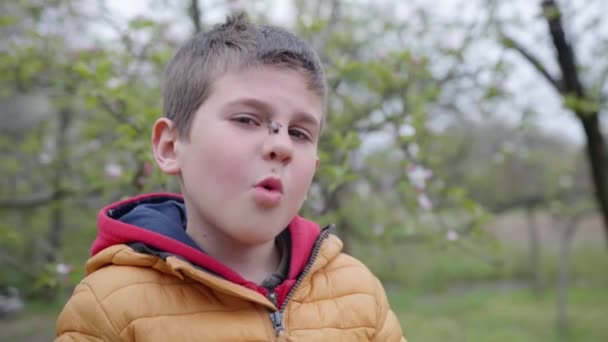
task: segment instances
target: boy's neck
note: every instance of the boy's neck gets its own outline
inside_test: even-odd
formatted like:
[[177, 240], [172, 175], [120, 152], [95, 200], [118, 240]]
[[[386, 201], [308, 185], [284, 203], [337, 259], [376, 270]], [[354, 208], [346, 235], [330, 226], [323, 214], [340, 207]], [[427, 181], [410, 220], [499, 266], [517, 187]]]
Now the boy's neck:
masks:
[[281, 255], [274, 239], [261, 245], [245, 245], [236, 243], [223, 234], [219, 233], [214, 234], [210, 232], [194, 228], [188, 225], [186, 232], [203, 250], [206, 253], [238, 273], [245, 279], [260, 285], [266, 278], [275, 272], [280, 262]]

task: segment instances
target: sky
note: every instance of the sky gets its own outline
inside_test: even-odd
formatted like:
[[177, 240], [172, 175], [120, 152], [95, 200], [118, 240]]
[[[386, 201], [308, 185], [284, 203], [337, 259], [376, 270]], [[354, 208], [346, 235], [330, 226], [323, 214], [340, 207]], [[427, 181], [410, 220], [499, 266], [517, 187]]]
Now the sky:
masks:
[[[514, 55], [509, 59], [520, 66], [506, 83], [506, 88], [515, 90], [515, 95], [512, 100], [519, 105], [531, 103], [537, 103], [538, 119], [542, 121], [541, 129], [558, 134], [577, 144], [583, 144], [584, 136], [579, 123], [571, 114], [561, 108], [561, 103], [557, 94], [547, 85], [540, 81], [534, 70], [519, 57]], [[536, 51], [543, 52], [538, 56], [548, 64], [551, 70], [557, 71], [557, 67], [553, 62], [552, 50], [548, 49], [535, 49], [534, 34], [529, 34], [530, 30], [540, 36], [545, 28], [540, 21], [533, 25], [534, 19], [539, 13], [537, 4], [527, 0], [511, 0], [514, 6], [508, 6], [506, 16], [515, 17], [530, 25], [513, 29], [513, 33], [522, 38], [522, 42]], [[475, 7], [475, 1], [470, 1], [469, 6], [462, 7], [459, 0], [442, 0], [439, 7], [436, 2], [431, 2], [420, 0], [412, 0], [408, 2], [385, 0], [377, 0], [378, 5], [391, 6], [396, 14], [406, 17], [413, 15], [407, 5], [413, 3], [419, 6], [427, 6], [439, 18], [448, 18], [456, 13], [460, 16], [474, 20], [480, 15], [478, 7]], [[149, 6], [150, 0], [107, 0], [108, 7], [113, 13], [114, 18], [125, 22], [129, 19], [141, 15], [149, 16], [158, 19], [172, 19], [180, 17], [182, 9], [176, 7], [174, 12], [168, 11], [158, 11]], [[290, 0], [271, 0], [272, 4], [269, 14], [275, 24], [285, 25], [293, 20], [293, 12]], [[221, 22], [226, 14], [222, 7], [206, 5], [203, 14], [203, 21], [208, 23]], [[187, 36], [191, 31], [191, 23], [186, 20], [181, 24], [175, 23], [176, 34]], [[514, 122], [519, 119], [510, 113], [509, 105], [498, 108], [506, 120]], [[478, 53], [472, 58], [490, 58], [495, 51], [487, 49]], [[607, 0], [603, 6], [600, 0], [597, 10], [604, 9], [608, 4]], [[244, 1], [234, 0], [229, 2], [237, 6]], [[449, 44], [450, 35], [444, 35], [445, 44]], [[581, 1], [575, 0], [574, 4]]]

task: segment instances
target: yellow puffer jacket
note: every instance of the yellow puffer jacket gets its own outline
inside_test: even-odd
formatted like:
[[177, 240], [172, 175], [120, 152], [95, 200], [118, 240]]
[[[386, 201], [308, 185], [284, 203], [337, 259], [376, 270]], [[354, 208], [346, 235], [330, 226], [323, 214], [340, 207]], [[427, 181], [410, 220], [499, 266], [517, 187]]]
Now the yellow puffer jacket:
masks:
[[382, 285], [361, 262], [341, 252], [342, 242], [325, 229], [320, 235], [307, 265], [280, 308], [258, 292], [217, 276], [177, 256], [162, 256], [139, 252], [125, 244], [114, 245], [97, 252], [86, 264], [88, 276], [75, 288], [73, 295], [64, 308], [57, 321], [57, 341], [388, 341], [404, 341], [398, 320], [390, 308]]

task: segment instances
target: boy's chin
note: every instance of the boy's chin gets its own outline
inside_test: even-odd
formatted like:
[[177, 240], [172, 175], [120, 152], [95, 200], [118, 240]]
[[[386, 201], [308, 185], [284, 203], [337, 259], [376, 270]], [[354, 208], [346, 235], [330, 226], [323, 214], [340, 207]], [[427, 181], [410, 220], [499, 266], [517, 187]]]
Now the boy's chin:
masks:
[[251, 247], [264, 245], [275, 240], [278, 235], [284, 230], [284, 228], [274, 227], [265, 231], [261, 231], [257, 230], [253, 231], [248, 231], [248, 229], [232, 232], [229, 235], [230, 238], [238, 244]]

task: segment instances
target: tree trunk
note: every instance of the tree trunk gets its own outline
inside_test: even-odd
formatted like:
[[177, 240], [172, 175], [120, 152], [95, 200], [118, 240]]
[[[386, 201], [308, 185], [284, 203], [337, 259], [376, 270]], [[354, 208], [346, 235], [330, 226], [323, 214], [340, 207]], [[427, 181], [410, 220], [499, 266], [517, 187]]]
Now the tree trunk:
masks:
[[587, 155], [590, 165], [590, 171], [595, 190], [595, 195], [604, 223], [605, 237], [608, 245], [608, 152], [601, 131], [598, 113], [591, 115], [579, 114], [579, 118], [583, 126], [586, 136], [587, 141], [586, 148]]
[[[348, 223], [343, 217], [340, 212], [337, 224], [337, 234], [341, 239], [343, 243], [343, 252], [349, 255], [351, 251], [351, 247], [352, 235], [351, 228]], [[342, 184], [335, 190], [336, 192], [333, 203], [331, 203], [331, 209], [335, 212], [339, 212], [340, 208], [342, 207], [343, 199], [348, 191], [348, 187], [346, 184]]]
[[55, 139], [56, 157], [53, 167], [52, 190], [54, 197], [51, 203], [51, 214], [49, 231], [47, 237], [48, 244], [45, 259], [46, 263], [56, 263], [58, 254], [61, 247], [62, 235], [65, 224], [65, 219], [64, 200], [62, 195], [65, 190], [64, 185], [65, 174], [69, 172], [68, 167], [68, 130], [71, 120], [71, 113], [69, 109], [64, 109], [59, 112], [57, 135]]
[[62, 200], [56, 200], [52, 205], [51, 213], [50, 228], [48, 236], [48, 248], [45, 260], [46, 264], [52, 264], [57, 262], [59, 251], [61, 247], [61, 242], [62, 234], [65, 223], [64, 216], [64, 212]]
[[556, 325], [558, 331], [562, 336], [566, 334], [568, 330], [568, 294], [570, 279], [570, 255], [571, 245], [578, 223], [577, 217], [567, 221], [561, 232], [559, 260], [558, 296], [558, 299]]
[[[601, 131], [598, 111], [589, 110], [578, 106], [573, 109], [583, 127], [586, 137], [586, 149], [590, 167], [591, 176], [595, 190], [596, 201], [603, 219], [606, 241], [608, 245], [608, 156], [604, 138]], [[573, 97], [580, 102], [591, 101], [583, 84], [581, 83], [574, 50], [571, 44], [567, 39], [563, 27], [561, 11], [555, 0], [544, 0], [542, 4], [543, 12], [548, 25], [557, 56], [557, 61], [561, 71], [562, 77], [560, 81], [554, 83], [563, 97]]]
[[[324, 215], [330, 212], [338, 212], [342, 206], [343, 198], [348, 190], [348, 184], [343, 183], [330, 193], [324, 193], [323, 196], [325, 199], [324, 208], [321, 210], [320, 215]], [[348, 254], [350, 251], [350, 246], [353, 235], [351, 229], [342, 217], [338, 217], [336, 223], [336, 235], [339, 236], [343, 243], [343, 252]]]
[[529, 247], [529, 281], [534, 294], [538, 297], [541, 293], [543, 288], [543, 284], [541, 264], [540, 253], [541, 246], [540, 245], [540, 240], [535, 219], [535, 208], [526, 208], [526, 215], [528, 223]]
[[346, 222], [342, 222], [345, 221], [341, 219], [338, 221], [340, 221], [338, 225], [338, 234], [343, 243], [343, 247], [342, 252], [348, 254], [350, 254], [351, 250], [351, 239], [352, 241], [351, 234], [350, 229], [351, 229]]

